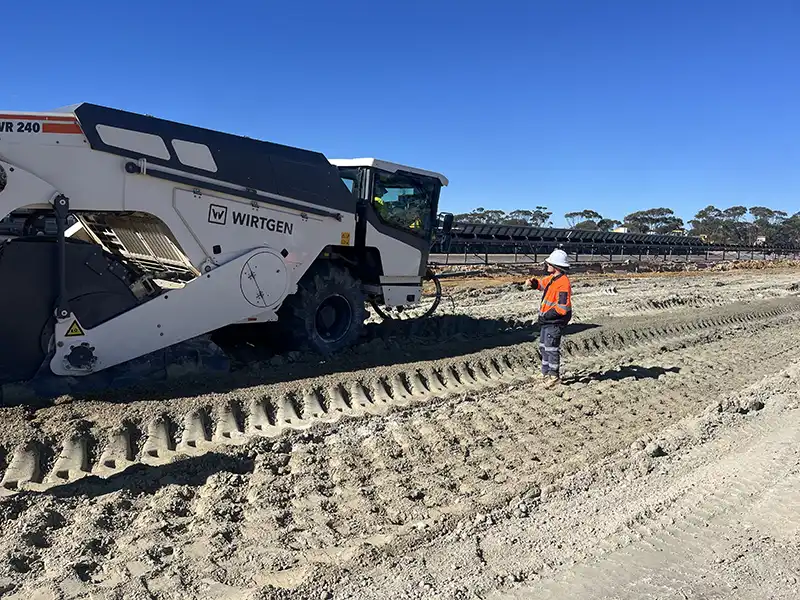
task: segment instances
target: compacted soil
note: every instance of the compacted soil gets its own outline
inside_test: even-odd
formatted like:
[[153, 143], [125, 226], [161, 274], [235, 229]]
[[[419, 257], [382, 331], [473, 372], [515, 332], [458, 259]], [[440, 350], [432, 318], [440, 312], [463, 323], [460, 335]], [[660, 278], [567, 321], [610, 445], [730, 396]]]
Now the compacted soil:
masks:
[[372, 325], [362, 344], [330, 362], [303, 355], [274, 356], [232, 376], [87, 396], [65, 395], [53, 401], [9, 401], [0, 411], [0, 599], [31, 599], [512, 598], [797, 598], [800, 588], [800, 270], [778, 269], [636, 275], [574, 276], [575, 319], [563, 344], [564, 385], [546, 391], [538, 377], [537, 292], [526, 289], [517, 275], [458, 283], [448, 280], [439, 312], [427, 323]]

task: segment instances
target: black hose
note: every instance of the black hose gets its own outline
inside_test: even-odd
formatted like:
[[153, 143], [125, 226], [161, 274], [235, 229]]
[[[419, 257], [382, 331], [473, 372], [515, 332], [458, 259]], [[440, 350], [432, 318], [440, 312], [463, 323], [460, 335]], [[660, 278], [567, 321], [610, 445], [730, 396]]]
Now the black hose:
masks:
[[[438, 306], [441, 301], [442, 293], [441, 284], [437, 275], [433, 273], [433, 271], [429, 269], [424, 277], [423, 281], [433, 281], [435, 288], [435, 296], [434, 301], [425, 313], [413, 319], [423, 319], [432, 315], [438, 307]], [[370, 304], [377, 314], [384, 320], [400, 320], [383, 311], [374, 299], [370, 299]]]

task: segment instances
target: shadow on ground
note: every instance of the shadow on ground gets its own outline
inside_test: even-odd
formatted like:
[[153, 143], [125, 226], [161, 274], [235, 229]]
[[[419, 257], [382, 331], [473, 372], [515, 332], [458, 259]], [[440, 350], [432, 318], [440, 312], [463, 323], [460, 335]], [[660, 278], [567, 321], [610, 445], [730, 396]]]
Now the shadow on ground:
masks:
[[599, 372], [595, 372], [568, 379], [565, 377], [565, 383], [588, 383], [592, 381], [621, 381], [627, 379], [656, 379], [668, 373], [679, 373], [680, 369], [676, 367], [662, 368], [664, 367], [644, 367], [636, 365], [625, 365], [616, 369]]
[[232, 475], [246, 475], [252, 473], [255, 467], [254, 460], [246, 456], [229, 455], [214, 452], [200, 456], [190, 457], [160, 466], [154, 466], [137, 463], [122, 471], [107, 478], [103, 478], [93, 475], [54, 487], [42, 492], [21, 492], [9, 498], [6, 502], [24, 498], [29, 493], [39, 495], [43, 494], [58, 498], [69, 498], [79, 496], [93, 498], [124, 490], [151, 494], [168, 485], [177, 485], [195, 487], [204, 486], [210, 476], [220, 473], [226, 473]]
[[[55, 398], [69, 396], [75, 400], [81, 400], [123, 403], [134, 401], [161, 400], [213, 393], [225, 393], [244, 387], [285, 382], [307, 378], [414, 362], [446, 359], [490, 349], [509, 347], [526, 342], [538, 341], [539, 326], [532, 321], [512, 323], [501, 319], [475, 318], [463, 315], [440, 315], [412, 323], [393, 322], [370, 326], [361, 342], [354, 347], [328, 358], [312, 353], [288, 352], [275, 353], [276, 340], [268, 337], [274, 330], [250, 326], [248, 337], [225, 341], [227, 351], [232, 358], [223, 365], [203, 357], [203, 348], [184, 349], [184, 372], [174, 377], [174, 369], [168, 368], [164, 352], [152, 359], [150, 369], [137, 364], [136, 368], [128, 368], [124, 365], [91, 376], [66, 378], [47, 375], [40, 379], [36, 387], [29, 385], [3, 389], [2, 406], [26, 405], [35, 408], [50, 406]], [[568, 336], [600, 326], [587, 323], [573, 323], [566, 328], [564, 335]]]

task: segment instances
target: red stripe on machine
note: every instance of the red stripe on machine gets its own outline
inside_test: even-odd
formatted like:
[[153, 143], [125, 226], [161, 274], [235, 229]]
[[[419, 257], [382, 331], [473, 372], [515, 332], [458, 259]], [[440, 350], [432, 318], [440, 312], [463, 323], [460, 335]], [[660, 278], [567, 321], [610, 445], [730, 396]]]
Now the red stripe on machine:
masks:
[[20, 114], [0, 114], [0, 119], [8, 120], [25, 121], [59, 122], [64, 123], [77, 123], [77, 119], [73, 115], [57, 116], [40, 115], [30, 114], [26, 115]]
[[44, 123], [42, 127], [42, 132], [52, 134], [81, 134], [83, 133], [80, 127], [77, 123]]

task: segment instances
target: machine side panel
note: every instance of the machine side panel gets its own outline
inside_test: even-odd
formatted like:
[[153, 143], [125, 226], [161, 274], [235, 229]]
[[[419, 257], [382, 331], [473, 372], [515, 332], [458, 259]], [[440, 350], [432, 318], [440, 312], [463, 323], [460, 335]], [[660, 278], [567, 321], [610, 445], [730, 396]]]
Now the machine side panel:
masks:
[[0, 192], [0, 219], [7, 217], [13, 211], [30, 206], [49, 206], [49, 202], [57, 191], [53, 186], [21, 168], [0, 161], [0, 167], [5, 174], [5, 186]]
[[[185, 287], [164, 293], [92, 328], [78, 321], [74, 315], [55, 325], [56, 350], [50, 362], [51, 370], [58, 375], [86, 375], [150, 353], [266, 311], [274, 312], [289, 291], [287, 270], [279, 254], [265, 249], [256, 249], [210, 273], [189, 282]], [[70, 355], [81, 347], [91, 348], [95, 358], [91, 365], [77, 366], [69, 360]], [[70, 328], [76, 329], [70, 336]]]
[[421, 265], [426, 268], [426, 264], [422, 259], [422, 254], [420, 250], [375, 228], [370, 220], [367, 224], [366, 243], [367, 247], [375, 247], [379, 249], [383, 268], [383, 276], [389, 278], [396, 276], [412, 276], [418, 274]]
[[81, 104], [76, 110], [80, 125], [92, 149], [135, 159], [143, 158], [151, 163], [223, 182], [287, 197], [342, 212], [355, 213], [356, 200], [341, 180], [337, 169], [320, 153], [234, 135], [92, 104]]
[[291, 271], [299, 270], [299, 275], [292, 278], [295, 282], [326, 246], [342, 244], [342, 239], [352, 237], [355, 227], [354, 215], [340, 222], [326, 217], [319, 217], [267, 204], [257, 204], [228, 197], [216, 196], [178, 188], [174, 189], [175, 210], [206, 255], [217, 263], [224, 263], [256, 247], [268, 247], [285, 254], [284, 261]]
[[415, 275], [424, 276], [427, 270], [427, 264], [431, 243], [409, 231], [407, 232], [395, 227], [390, 226], [381, 221], [374, 209], [371, 205], [366, 207], [365, 214], [367, 224], [366, 245], [379, 248], [384, 269], [384, 275]]
[[0, 150], [9, 163], [30, 173], [47, 183], [70, 199], [70, 209], [75, 211], [114, 210], [125, 210], [124, 201], [124, 186], [125, 172], [119, 158], [111, 155], [92, 151], [87, 147], [75, 147], [40, 144], [35, 139], [28, 143], [19, 143], [4, 145], [0, 139]]

